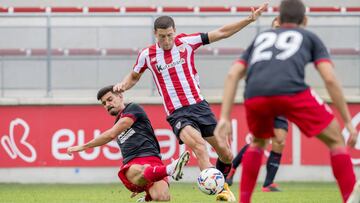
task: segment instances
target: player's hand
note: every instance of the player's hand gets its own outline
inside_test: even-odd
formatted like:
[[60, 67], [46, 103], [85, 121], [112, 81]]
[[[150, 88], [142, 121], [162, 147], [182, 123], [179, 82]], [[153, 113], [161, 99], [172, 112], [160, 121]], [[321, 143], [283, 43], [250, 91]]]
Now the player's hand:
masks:
[[268, 3], [263, 3], [265, 4], [262, 4], [259, 8], [255, 10], [255, 8], [253, 7], [251, 7], [251, 12], [252, 12], [248, 17], [249, 20], [251, 21], [255, 21], [257, 20], [260, 15], [261, 17], [262, 12], [263, 12], [267, 9], [268, 5]]
[[121, 82], [119, 83], [117, 83], [117, 84], [113, 86], [113, 90], [114, 92], [123, 93], [126, 89], [125, 88], [125, 84]]
[[67, 154], [71, 156], [73, 152], [77, 152], [82, 151], [84, 150], [82, 146], [75, 146], [67, 148]]
[[349, 136], [350, 134], [348, 141], [347, 140], [347, 145], [353, 148], [354, 147], [355, 147], [358, 137], [359, 134], [352, 124], [351, 122], [346, 124], [345, 125], [345, 126], [349, 132]]
[[214, 135], [217, 136], [221, 137], [221, 139], [227, 139], [230, 144], [232, 140], [232, 130], [231, 121], [226, 119], [221, 118], [218, 123], [214, 131]]

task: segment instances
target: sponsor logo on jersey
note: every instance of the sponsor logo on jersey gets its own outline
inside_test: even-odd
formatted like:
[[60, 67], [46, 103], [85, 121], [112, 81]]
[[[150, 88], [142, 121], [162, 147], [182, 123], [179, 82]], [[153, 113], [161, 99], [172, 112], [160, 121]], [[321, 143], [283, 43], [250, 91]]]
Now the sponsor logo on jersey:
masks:
[[181, 58], [180, 60], [171, 62], [171, 63], [163, 65], [159, 64], [156, 64], [156, 69], [157, 67], [158, 72], [161, 72], [170, 68], [174, 67], [178, 65], [183, 64], [185, 63], [185, 59]]
[[130, 137], [134, 134], [135, 134], [135, 130], [132, 128], [130, 128], [120, 134], [119, 136], [118, 134], [118, 139], [120, 143], [121, 144], [122, 144]]

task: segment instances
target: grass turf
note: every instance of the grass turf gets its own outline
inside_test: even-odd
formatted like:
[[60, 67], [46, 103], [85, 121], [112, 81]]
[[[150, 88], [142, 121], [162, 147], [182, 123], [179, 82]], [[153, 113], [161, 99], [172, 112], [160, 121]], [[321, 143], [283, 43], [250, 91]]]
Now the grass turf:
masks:
[[[57, 202], [95, 203], [115, 202], [120, 203], [135, 202], [137, 198], [141, 197], [141, 194], [132, 199], [130, 197], [130, 192], [123, 186], [120, 184], [0, 184], [0, 202], [15, 203], [24, 202], [28, 203]], [[279, 183], [283, 192], [271, 193], [260, 192], [260, 184], [256, 188], [253, 197], [253, 203], [271, 203], [321, 203], [319, 202], [334, 203], [341, 202], [340, 194], [335, 183], [322, 183], [312, 182], [308, 183], [290, 182], [285, 183]], [[197, 189], [196, 184], [186, 183], [172, 183], [170, 190], [172, 199], [171, 200], [172, 203], [188, 203], [215, 202], [215, 196], [209, 196], [202, 193]], [[238, 184], [234, 184], [231, 188], [238, 199]]]

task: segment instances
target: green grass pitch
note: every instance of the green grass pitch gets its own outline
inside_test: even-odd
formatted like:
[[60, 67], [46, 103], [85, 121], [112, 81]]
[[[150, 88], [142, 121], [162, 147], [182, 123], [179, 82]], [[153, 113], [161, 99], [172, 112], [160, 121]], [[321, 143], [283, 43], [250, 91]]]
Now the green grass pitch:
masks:
[[[0, 184], [0, 202], [13, 203], [25, 202], [28, 203], [70, 202], [79, 203], [101, 203], [112, 202], [120, 203], [135, 202], [137, 198], [141, 197], [141, 194], [132, 199], [130, 197], [130, 192], [120, 183], [118, 184]], [[275, 193], [264, 193], [260, 191], [260, 185], [257, 185], [253, 198], [253, 203], [320, 203], [324, 202], [329, 203], [336, 203], [341, 202], [340, 194], [335, 183], [320, 183], [312, 182], [308, 183], [290, 182], [279, 184], [283, 191]], [[209, 196], [202, 193], [198, 190], [195, 183], [172, 183], [170, 190], [172, 203], [190, 203], [215, 202], [215, 196]], [[231, 188], [238, 198], [238, 184], [234, 184]]]

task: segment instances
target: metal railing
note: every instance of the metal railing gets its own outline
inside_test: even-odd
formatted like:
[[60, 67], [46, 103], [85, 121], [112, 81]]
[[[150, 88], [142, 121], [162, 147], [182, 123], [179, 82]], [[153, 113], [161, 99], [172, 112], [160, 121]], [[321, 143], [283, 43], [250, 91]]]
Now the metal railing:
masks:
[[[25, 10], [13, 9], [4, 10], [0, 15], [8, 23], [0, 23], [0, 31], [0, 38], [4, 39], [0, 46], [0, 72], [1, 98], [14, 97], [89, 97], [101, 86], [119, 81], [123, 75], [131, 70], [132, 65], [135, 61], [138, 50], [155, 41], [152, 35], [152, 23], [157, 16], [166, 13], [166, 9], [157, 7], [149, 10], [116, 8], [112, 9], [98, 8], [99, 13], [92, 13], [93, 9], [69, 9], [70, 13], [65, 13], [61, 10], [52, 9], [26, 10], [31, 13], [17, 12]], [[338, 72], [348, 94], [356, 96], [360, 95], [360, 13], [354, 8], [341, 8], [325, 12], [314, 10], [308, 14], [315, 23], [307, 27], [311, 30], [324, 29], [333, 32], [343, 31], [344, 39], [337, 38], [335, 41], [330, 38], [324, 43], [336, 45], [330, 47], [335, 63], [344, 68]], [[276, 14], [276, 8], [264, 14], [255, 24], [236, 35], [240, 37], [233, 37], [222, 42], [200, 49], [197, 54], [197, 64], [202, 82], [202, 90], [218, 96], [222, 88], [223, 80], [229, 66], [249, 43], [255, 34], [269, 27], [268, 24]], [[183, 11], [179, 10], [168, 10], [178, 23], [177, 30], [186, 32], [193, 31], [208, 31], [218, 27], [226, 21], [230, 22], [243, 17], [247, 15], [246, 9], [236, 8], [217, 9], [202, 8], [187, 9]], [[158, 93], [149, 74], [134, 90], [146, 96], [154, 96]], [[308, 81], [317, 88], [323, 88], [316, 77]], [[319, 35], [326, 38], [328, 32], [320, 31]], [[336, 19], [324, 23], [324, 18]], [[112, 36], [112, 33], [118, 33], [125, 36]], [[309, 74], [314, 74], [310, 69]]]

